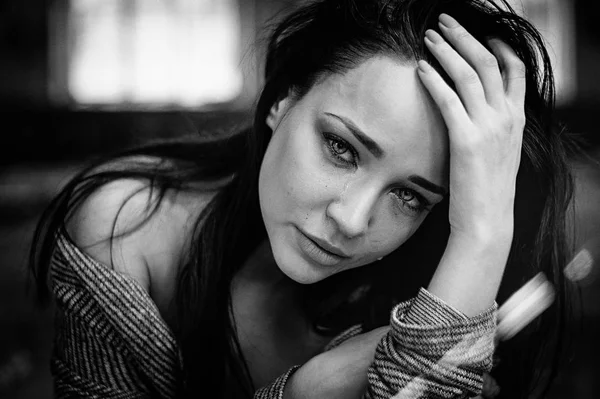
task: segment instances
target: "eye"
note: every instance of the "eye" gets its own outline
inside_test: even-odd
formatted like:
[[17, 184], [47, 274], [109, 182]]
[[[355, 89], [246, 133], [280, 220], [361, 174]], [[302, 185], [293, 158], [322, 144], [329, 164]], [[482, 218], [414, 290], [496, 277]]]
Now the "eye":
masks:
[[415, 214], [419, 214], [425, 210], [429, 206], [429, 202], [421, 195], [415, 191], [407, 188], [402, 188], [393, 190], [394, 195], [396, 196], [400, 203], [403, 208], [408, 209], [411, 213]]
[[345, 144], [340, 141], [337, 141], [331, 140], [331, 144], [330, 144], [332, 149], [337, 155], [341, 155], [347, 152], [349, 150], [348, 149]]
[[351, 165], [356, 166], [357, 154], [354, 148], [347, 142], [341, 138], [335, 135], [328, 133], [324, 133], [323, 136], [330, 154], [337, 162], [341, 162], [345, 165]]

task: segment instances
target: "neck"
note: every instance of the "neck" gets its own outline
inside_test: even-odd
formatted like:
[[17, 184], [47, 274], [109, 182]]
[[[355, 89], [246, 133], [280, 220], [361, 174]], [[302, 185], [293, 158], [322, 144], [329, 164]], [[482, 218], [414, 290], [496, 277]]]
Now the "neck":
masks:
[[233, 282], [235, 286], [260, 286], [265, 293], [277, 293], [285, 291], [288, 295], [291, 293], [297, 293], [301, 285], [293, 281], [282, 272], [276, 263], [274, 259], [269, 240], [265, 239], [253, 252], [235, 276]]
[[302, 314], [300, 302], [301, 284], [295, 282], [283, 274], [275, 262], [268, 240], [264, 240], [253, 253], [234, 277], [231, 288], [233, 311], [237, 326], [240, 330], [244, 330], [277, 326], [279, 330], [287, 331], [287, 326], [291, 325], [289, 320], [298, 320], [298, 314]]

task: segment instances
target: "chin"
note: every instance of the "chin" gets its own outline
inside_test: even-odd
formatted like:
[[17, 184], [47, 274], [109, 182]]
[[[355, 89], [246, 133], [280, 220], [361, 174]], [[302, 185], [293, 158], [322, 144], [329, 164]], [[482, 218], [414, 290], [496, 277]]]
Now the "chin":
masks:
[[316, 283], [328, 277], [331, 273], [327, 273], [318, 266], [309, 264], [303, 260], [299, 260], [301, 262], [285, 260], [279, 261], [276, 258], [276, 262], [282, 272], [290, 279], [300, 284], [307, 285]]
[[338, 269], [329, 268], [308, 262], [300, 256], [295, 254], [290, 251], [279, 251], [275, 248], [273, 248], [273, 253], [275, 262], [282, 273], [292, 280], [300, 284], [306, 285], [316, 283], [336, 273]]

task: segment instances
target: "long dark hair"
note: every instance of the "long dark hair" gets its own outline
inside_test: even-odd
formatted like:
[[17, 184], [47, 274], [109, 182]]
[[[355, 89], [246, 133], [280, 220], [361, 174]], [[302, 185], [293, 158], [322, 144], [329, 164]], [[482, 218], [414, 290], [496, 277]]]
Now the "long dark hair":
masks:
[[[188, 396], [211, 392], [220, 397], [236, 395], [227, 381], [237, 381], [248, 397], [254, 389], [237, 340], [231, 314], [230, 284], [234, 275], [266, 235], [259, 208], [257, 184], [260, 165], [272, 132], [265, 123], [270, 108], [278, 100], [293, 92], [298, 98], [306, 94], [315, 83], [331, 74], [343, 73], [376, 55], [389, 55], [409, 62], [426, 59], [452, 83], [423, 44], [425, 29], [437, 29], [437, 16], [444, 12], [453, 16], [472, 34], [486, 46], [486, 38], [497, 37], [511, 46], [526, 65], [526, 124], [515, 206], [515, 232], [508, 265], [498, 298], [500, 304], [522, 284], [542, 270], [558, 290], [555, 303], [546, 313], [516, 338], [500, 345], [497, 351], [500, 362], [492, 373], [502, 388], [501, 397], [522, 398], [543, 395], [553, 378], [562, 352], [564, 330], [569, 312], [569, 289], [562, 273], [569, 251], [565, 229], [565, 217], [572, 191], [572, 179], [567, 165], [566, 138], [553, 119], [554, 89], [551, 66], [541, 36], [528, 22], [516, 15], [508, 5], [474, 0], [323, 0], [305, 4], [290, 14], [275, 26], [268, 41], [264, 87], [256, 106], [253, 126], [230, 135], [213, 139], [183, 139], [147, 145], [102, 159], [76, 176], [50, 205], [36, 231], [30, 264], [41, 297], [48, 297], [47, 279], [56, 233], [61, 229], [70, 211], [93, 191], [107, 182], [124, 177], [144, 179], [159, 192], [157, 205], [167, 189], [185, 189], [194, 181], [212, 182], [216, 195], [199, 217], [194, 232], [194, 244], [179, 271], [175, 301], [177, 313], [176, 332], [183, 356], [184, 374], [181, 393]], [[317, 326], [332, 335], [356, 323], [368, 329], [387, 324], [392, 305], [415, 295], [419, 287], [427, 285], [443, 253], [449, 233], [447, 200], [435, 208], [414, 236], [392, 254], [376, 264], [351, 270], [306, 287], [305, 312]], [[155, 156], [166, 161], [157, 165], [140, 162], [115, 162], [135, 155]], [[114, 167], [98, 171], [97, 167], [111, 161]], [[223, 184], [216, 183], [229, 176], [234, 177]]]

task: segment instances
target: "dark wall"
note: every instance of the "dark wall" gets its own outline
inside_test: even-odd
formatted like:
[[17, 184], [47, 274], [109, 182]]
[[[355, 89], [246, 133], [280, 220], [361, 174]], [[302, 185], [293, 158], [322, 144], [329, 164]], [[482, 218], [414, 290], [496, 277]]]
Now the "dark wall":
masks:
[[597, 117], [600, 109], [600, 25], [597, 21], [600, 16], [600, 3], [596, 0], [573, 0], [575, 7], [576, 48], [575, 52], [577, 67], [577, 95], [575, 101], [559, 110], [559, 114], [570, 129], [583, 135], [587, 142], [589, 147], [596, 148], [600, 147], [600, 134], [598, 134]]
[[35, 107], [44, 107], [48, 105], [46, 94], [46, 84], [48, 25], [46, 18], [46, 2], [38, 0], [5, 0], [0, 3], [0, 104], [4, 106], [28, 108]]
[[577, 58], [578, 68], [577, 81], [579, 90], [578, 97], [580, 101], [598, 104], [600, 101], [600, 81], [598, 74], [600, 70], [600, 25], [597, 20], [600, 16], [600, 2], [593, 0], [575, 0], [576, 31], [577, 33]]
[[20, 106], [8, 111], [2, 111], [2, 139], [3, 143], [0, 147], [0, 165], [35, 162], [78, 161], [87, 159], [91, 156], [110, 152], [143, 142], [148, 139], [169, 138], [192, 134], [215, 134], [223, 130], [236, 129], [250, 122], [249, 112], [240, 111], [214, 111], [210, 112], [144, 111], [107, 112], [101, 111], [74, 111], [49, 105], [45, 106], [24, 107]]

